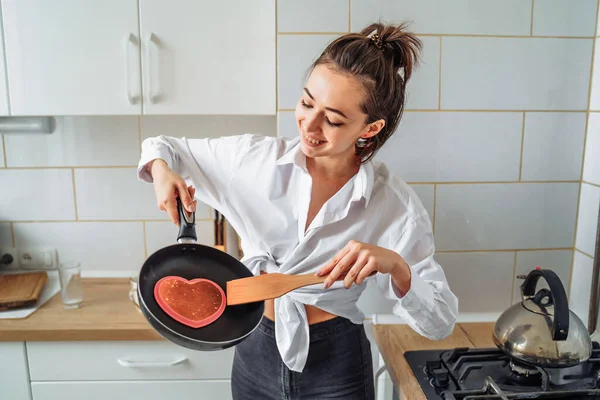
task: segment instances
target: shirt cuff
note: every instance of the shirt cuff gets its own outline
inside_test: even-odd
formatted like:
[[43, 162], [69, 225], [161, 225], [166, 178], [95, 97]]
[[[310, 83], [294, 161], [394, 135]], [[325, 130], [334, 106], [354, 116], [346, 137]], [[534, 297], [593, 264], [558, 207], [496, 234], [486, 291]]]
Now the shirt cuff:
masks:
[[156, 159], [161, 159], [165, 161], [168, 166], [172, 169], [172, 160], [167, 150], [159, 148], [152, 148], [144, 151], [142, 157], [139, 162], [137, 172], [138, 170], [138, 178], [142, 181], [149, 183], [153, 183], [153, 177], [152, 179], [151, 171], [147, 168], [147, 164]]
[[392, 298], [397, 298], [401, 307], [409, 312], [417, 312], [421, 307], [421, 298], [425, 296], [431, 296], [432, 287], [413, 270], [411, 273], [411, 283], [409, 291], [403, 296], [401, 294], [399, 290], [394, 283], [390, 274], [390, 286], [389, 293]]

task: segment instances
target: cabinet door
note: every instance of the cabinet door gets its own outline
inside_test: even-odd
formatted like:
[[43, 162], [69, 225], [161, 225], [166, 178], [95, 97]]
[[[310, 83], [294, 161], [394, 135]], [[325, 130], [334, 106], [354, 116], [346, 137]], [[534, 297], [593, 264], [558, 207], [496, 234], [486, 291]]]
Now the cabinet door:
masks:
[[209, 381], [187, 380], [189, 381], [155, 381], [141, 382], [137, 381], [121, 382], [32, 382], [33, 400], [96, 400], [119, 399], [167, 400], [171, 399], [182, 400], [228, 400], [232, 398], [229, 380]]
[[3, 35], [2, 22], [0, 18], [0, 116], [9, 116], [8, 99], [8, 93], [6, 83], [7, 76], [6, 78], [5, 60], [5, 56]]
[[276, 40], [275, 17], [275, 0], [198, 0], [194, 1], [180, 0], [140, 0], [140, 19], [143, 56], [142, 67], [144, 79], [144, 114], [275, 114], [276, 70], [275, 44]]
[[2, 7], [6, 48], [6, 57], [11, 111], [12, 115], [70, 115], [141, 114], [141, 77], [140, 72], [137, 0], [105, 0], [101, 1], [81, 0], [2, 0]]
[[29, 380], [26, 358], [25, 343], [21, 342], [0, 342], [0, 399], [12, 399], [27, 400], [31, 399]]

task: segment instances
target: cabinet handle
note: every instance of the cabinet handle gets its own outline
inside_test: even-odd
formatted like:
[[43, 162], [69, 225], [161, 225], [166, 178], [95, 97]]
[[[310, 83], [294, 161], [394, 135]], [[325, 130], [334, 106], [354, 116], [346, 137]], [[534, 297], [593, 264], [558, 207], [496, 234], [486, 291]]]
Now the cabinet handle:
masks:
[[135, 36], [130, 32], [126, 39], [125, 46], [126, 72], [127, 98], [130, 104], [132, 105], [136, 104], [139, 100], [139, 95], [133, 95], [131, 89], [131, 84], [130, 79], [131, 75], [130, 66], [130, 49], [132, 45], [137, 46], [138, 42]]
[[128, 359], [117, 358], [117, 361], [121, 366], [129, 368], [135, 368], [139, 367], [144, 368], [153, 368], [168, 367], [172, 367], [180, 364], [186, 361], [187, 357], [183, 357], [179, 358], [172, 361], [162, 362], [138, 362], [127, 360]]
[[[154, 33], [150, 33], [147, 43], [146, 50], [146, 56], [148, 67], [148, 99], [150, 104], [154, 104], [160, 100], [160, 70], [157, 70], [155, 74], [152, 73], [152, 53], [151, 48], [155, 46], [158, 50], [160, 46], [160, 41]], [[153, 90], [153, 75], [156, 75], [156, 86], [155, 90]], [[160, 60], [161, 59], [157, 58], [157, 65], [160, 65]]]

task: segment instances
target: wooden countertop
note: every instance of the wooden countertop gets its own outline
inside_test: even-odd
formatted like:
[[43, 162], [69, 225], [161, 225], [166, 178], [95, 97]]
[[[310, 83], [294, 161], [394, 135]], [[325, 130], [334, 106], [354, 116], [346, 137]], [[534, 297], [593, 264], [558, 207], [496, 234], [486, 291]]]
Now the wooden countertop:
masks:
[[414, 350], [447, 349], [458, 347], [492, 347], [496, 347], [492, 339], [492, 332], [494, 323], [462, 323], [457, 324], [452, 335], [445, 339], [437, 341], [427, 339], [417, 333], [407, 325], [374, 325], [373, 334], [378, 347], [393, 381], [397, 388], [404, 394], [405, 398], [412, 400], [427, 400], [417, 381], [404, 357], [404, 352]]
[[159, 340], [163, 339], [149, 324], [135, 305], [129, 298], [129, 278], [91, 278], [83, 280], [83, 302], [81, 307], [77, 309], [67, 309], [63, 308], [60, 292], [28, 317], [23, 319], [0, 319], [0, 341], [46, 341], [89, 340]]

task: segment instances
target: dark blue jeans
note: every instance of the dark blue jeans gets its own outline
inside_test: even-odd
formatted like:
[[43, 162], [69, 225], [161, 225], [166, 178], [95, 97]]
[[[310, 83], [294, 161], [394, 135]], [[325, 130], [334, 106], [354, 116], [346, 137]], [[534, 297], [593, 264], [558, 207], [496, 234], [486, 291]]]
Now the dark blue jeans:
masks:
[[325, 399], [374, 400], [374, 380], [370, 344], [366, 336], [363, 325], [357, 325], [344, 318], [339, 317], [331, 320], [310, 325], [310, 346], [306, 365], [302, 373], [289, 370], [280, 357], [276, 344], [273, 321], [264, 317], [258, 328], [246, 339], [236, 346], [231, 380], [233, 400], [276, 400]]

